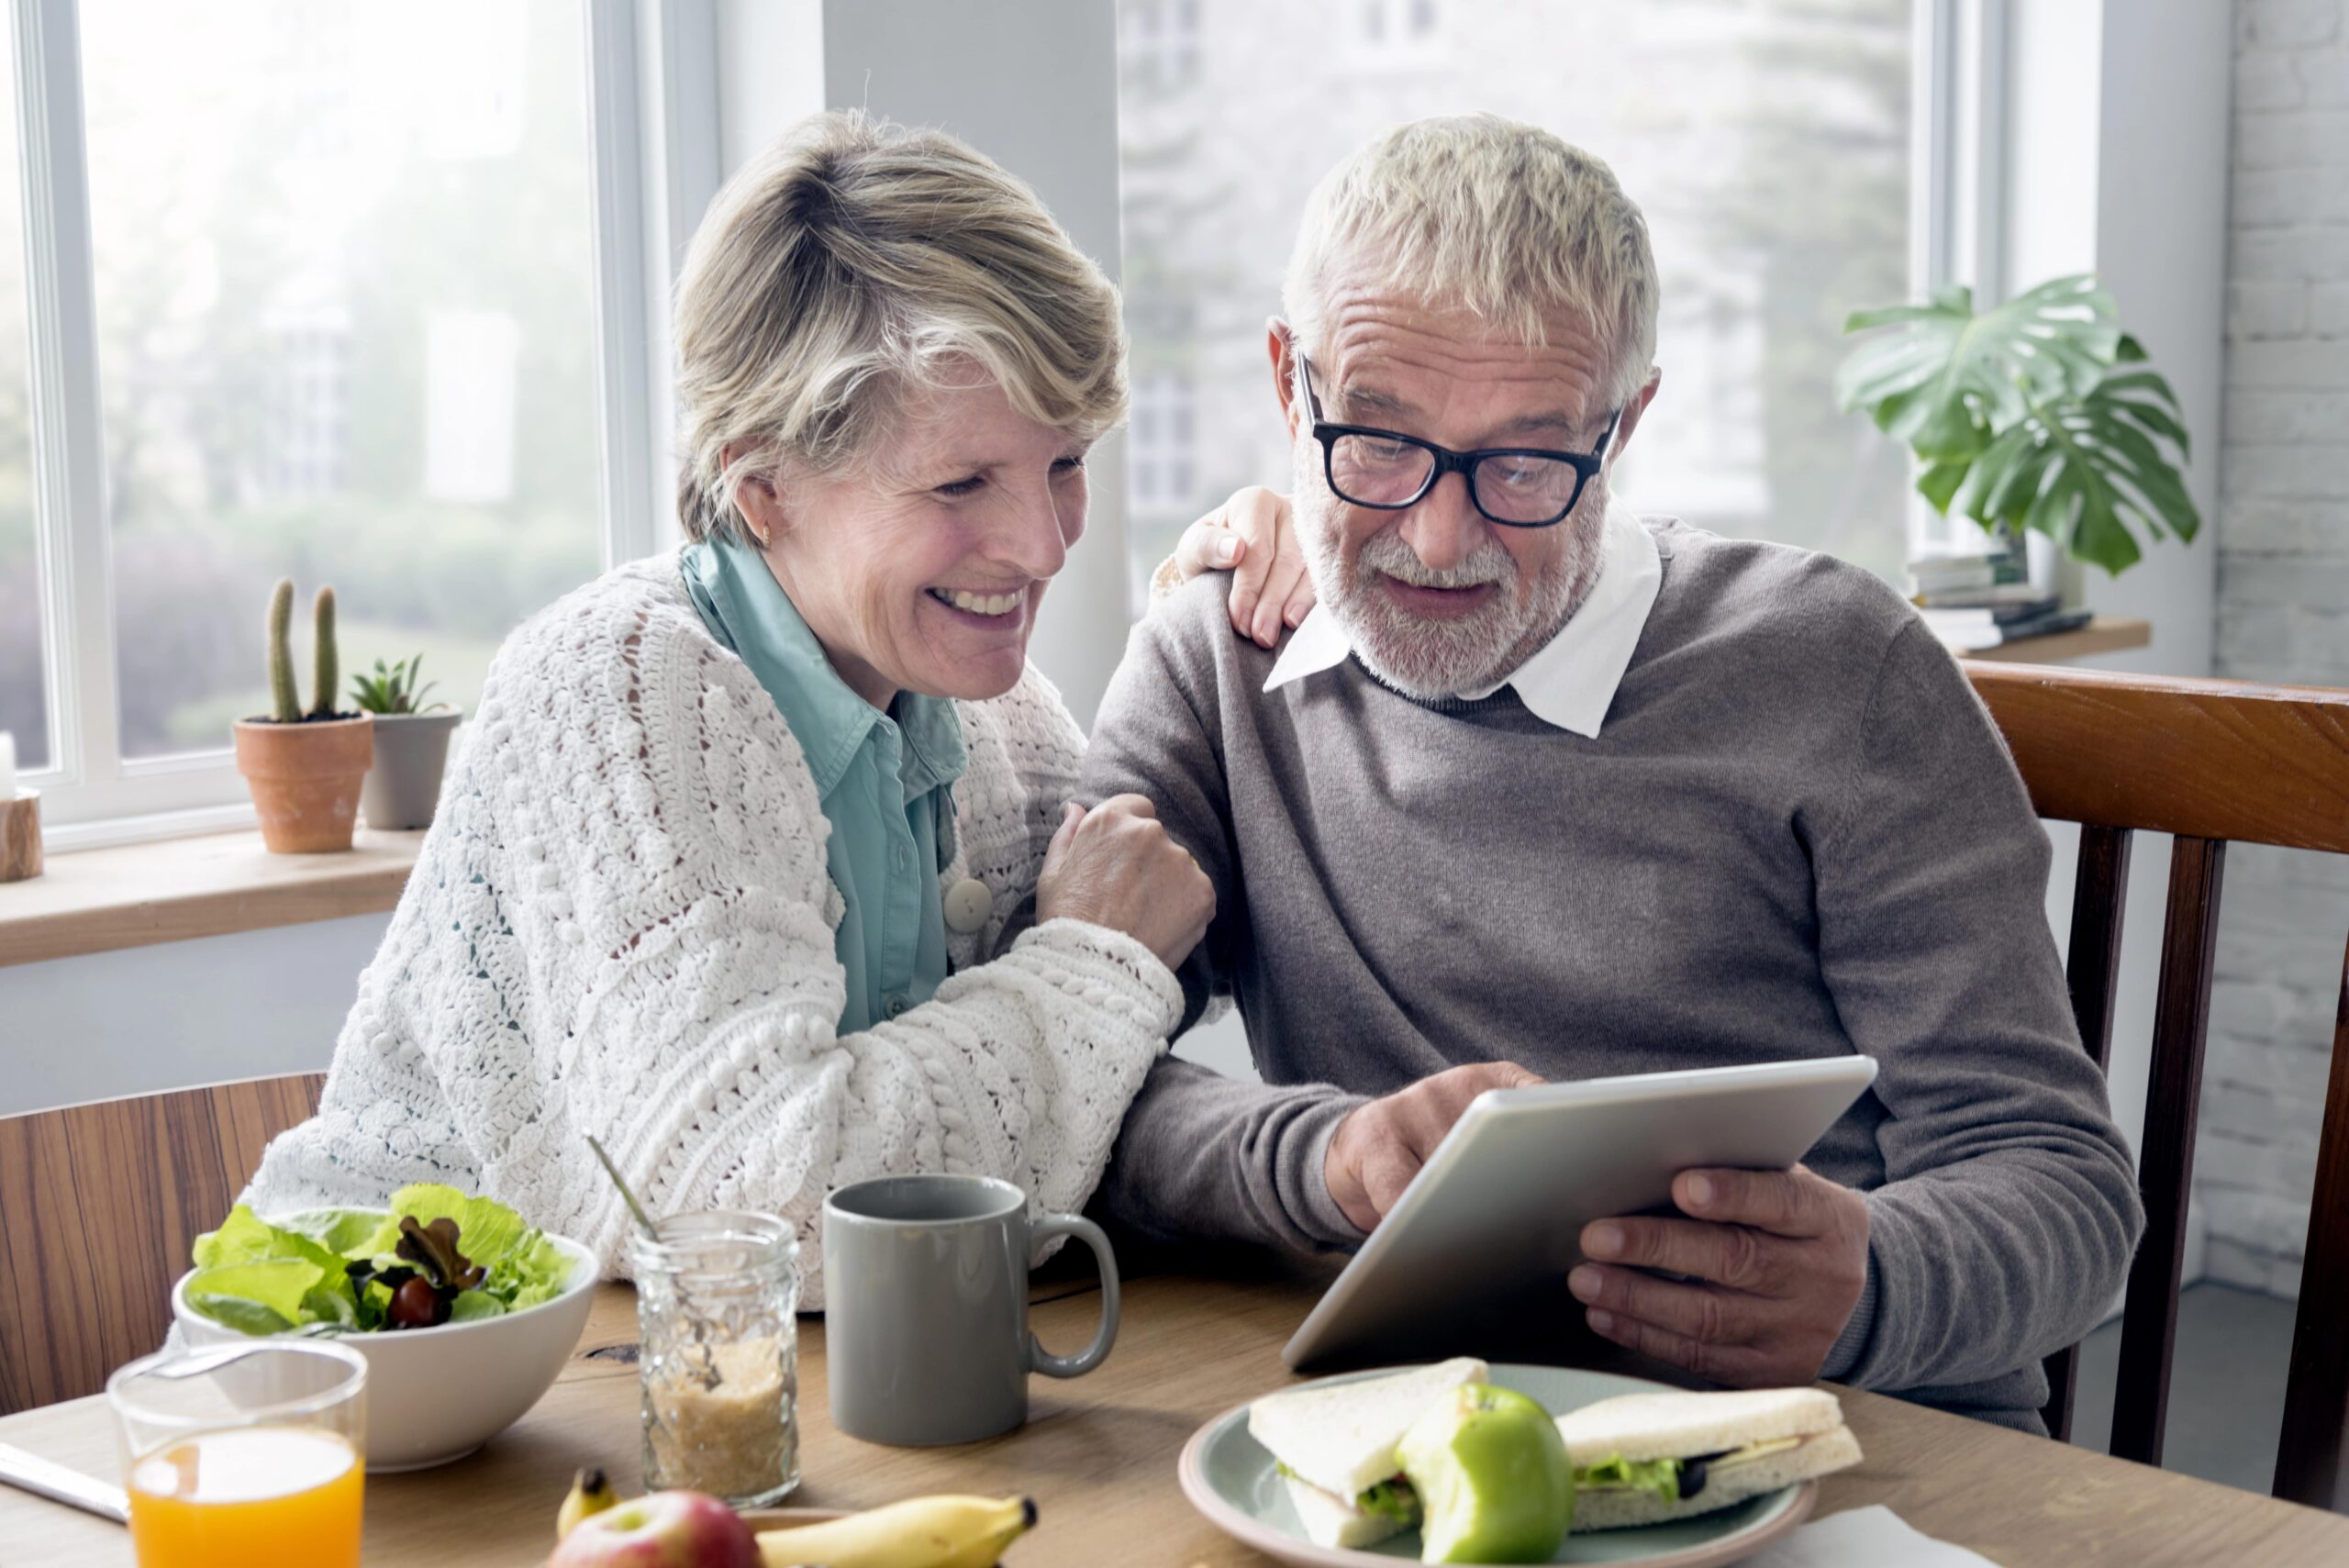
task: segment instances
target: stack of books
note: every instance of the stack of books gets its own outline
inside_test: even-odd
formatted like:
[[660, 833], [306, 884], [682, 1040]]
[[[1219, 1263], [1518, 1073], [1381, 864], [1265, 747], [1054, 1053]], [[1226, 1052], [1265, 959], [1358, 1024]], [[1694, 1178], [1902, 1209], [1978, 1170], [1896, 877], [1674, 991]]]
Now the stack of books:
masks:
[[2088, 624], [2092, 612], [2084, 608], [2065, 609], [2056, 595], [2038, 589], [2029, 582], [2026, 563], [2019, 553], [2001, 550], [1979, 554], [1918, 559], [1908, 564], [1917, 587], [1913, 598], [1928, 626], [1944, 645], [1957, 651], [1976, 651], [2026, 639], [2077, 629]]

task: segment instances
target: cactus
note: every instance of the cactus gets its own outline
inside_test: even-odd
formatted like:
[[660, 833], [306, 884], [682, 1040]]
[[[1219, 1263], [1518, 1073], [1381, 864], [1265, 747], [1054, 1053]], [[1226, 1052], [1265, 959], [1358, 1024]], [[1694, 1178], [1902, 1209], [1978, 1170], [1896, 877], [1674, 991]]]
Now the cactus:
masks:
[[306, 715], [301, 706], [294, 672], [290, 643], [290, 625], [295, 589], [292, 579], [281, 579], [273, 589], [269, 605], [266, 635], [272, 705], [270, 718], [278, 723], [298, 723], [307, 717], [325, 718], [333, 717], [338, 675], [338, 655], [335, 633], [335, 601], [332, 587], [320, 587], [314, 606], [314, 701]]
[[335, 628], [335, 596], [331, 586], [321, 586], [316, 597], [314, 611], [314, 699], [309, 717], [325, 719], [333, 716], [339, 675]]
[[298, 722], [302, 717], [289, 644], [290, 622], [295, 589], [292, 579], [282, 579], [272, 592], [267, 617], [267, 651], [273, 720], [284, 723]]

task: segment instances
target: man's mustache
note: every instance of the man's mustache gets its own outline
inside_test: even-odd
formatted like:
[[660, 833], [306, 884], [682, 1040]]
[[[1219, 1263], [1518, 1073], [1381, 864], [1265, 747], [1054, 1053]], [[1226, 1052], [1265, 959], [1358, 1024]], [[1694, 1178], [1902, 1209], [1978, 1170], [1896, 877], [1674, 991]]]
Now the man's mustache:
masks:
[[1395, 531], [1384, 531], [1366, 539], [1358, 553], [1358, 564], [1414, 586], [1455, 589], [1507, 582], [1516, 574], [1516, 562], [1497, 542], [1486, 539], [1468, 557], [1449, 569], [1438, 570], [1426, 565]]

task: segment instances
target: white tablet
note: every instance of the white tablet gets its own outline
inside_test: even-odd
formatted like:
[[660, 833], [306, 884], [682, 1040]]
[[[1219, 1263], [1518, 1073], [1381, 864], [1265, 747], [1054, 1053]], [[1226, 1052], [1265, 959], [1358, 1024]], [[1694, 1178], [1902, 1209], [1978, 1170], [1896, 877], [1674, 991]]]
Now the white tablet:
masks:
[[1561, 1316], [1579, 1307], [1564, 1290], [1564, 1276], [1581, 1258], [1578, 1235], [1591, 1220], [1670, 1207], [1670, 1184], [1679, 1171], [1704, 1166], [1781, 1170], [1791, 1167], [1875, 1080], [1878, 1065], [1872, 1057], [1855, 1056], [1587, 1080], [1486, 1092], [1475, 1100], [1285, 1347], [1282, 1359], [1293, 1368], [1407, 1347], [1425, 1353], [1499, 1301], [1544, 1301]]

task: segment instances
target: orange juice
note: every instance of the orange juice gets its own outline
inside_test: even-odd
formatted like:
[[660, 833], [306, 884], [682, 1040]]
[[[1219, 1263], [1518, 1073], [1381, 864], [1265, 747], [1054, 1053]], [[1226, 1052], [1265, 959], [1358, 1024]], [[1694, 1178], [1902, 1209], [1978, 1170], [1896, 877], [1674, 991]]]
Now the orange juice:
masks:
[[199, 1433], [175, 1440], [136, 1462], [129, 1480], [130, 1526], [139, 1568], [356, 1568], [360, 1559], [363, 1467], [347, 1439], [317, 1428], [260, 1426]]

